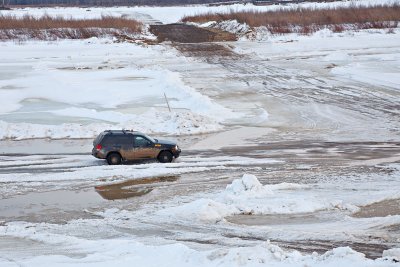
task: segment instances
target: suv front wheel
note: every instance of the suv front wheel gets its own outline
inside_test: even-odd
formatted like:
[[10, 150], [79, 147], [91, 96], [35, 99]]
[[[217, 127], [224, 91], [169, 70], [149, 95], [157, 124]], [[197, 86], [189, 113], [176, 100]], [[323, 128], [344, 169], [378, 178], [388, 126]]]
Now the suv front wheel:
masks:
[[115, 153], [110, 153], [107, 157], [107, 163], [110, 165], [117, 165], [121, 164], [122, 159], [120, 155], [121, 154]]
[[167, 151], [163, 151], [159, 154], [158, 158], [159, 162], [164, 163], [168, 163], [172, 162], [173, 158], [173, 156], [171, 152]]

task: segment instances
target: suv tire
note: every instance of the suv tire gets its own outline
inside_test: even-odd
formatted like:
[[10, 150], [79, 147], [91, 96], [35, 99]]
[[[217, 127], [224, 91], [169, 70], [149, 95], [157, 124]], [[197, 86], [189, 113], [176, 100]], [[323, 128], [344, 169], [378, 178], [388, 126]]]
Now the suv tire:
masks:
[[168, 163], [172, 162], [173, 158], [173, 156], [171, 152], [167, 151], [164, 151], [160, 152], [160, 153], [158, 157], [159, 162], [164, 163]]
[[107, 163], [110, 165], [117, 165], [121, 164], [122, 159], [119, 153], [110, 153], [109, 155], [108, 153], [107, 159]]

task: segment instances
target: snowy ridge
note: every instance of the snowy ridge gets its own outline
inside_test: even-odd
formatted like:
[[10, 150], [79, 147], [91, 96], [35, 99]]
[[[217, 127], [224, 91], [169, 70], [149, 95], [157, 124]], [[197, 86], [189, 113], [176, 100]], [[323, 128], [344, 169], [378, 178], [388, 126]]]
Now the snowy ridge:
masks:
[[[206, 133], [222, 130], [222, 126], [212, 119], [204, 116], [199, 115], [183, 110], [170, 113], [166, 111], [164, 112], [153, 109], [146, 113], [141, 115], [119, 115], [124, 120], [117, 124], [103, 123], [93, 123], [86, 125], [75, 123], [63, 123], [60, 125], [50, 125], [26, 123], [8, 123], [0, 120], [0, 139], [11, 139], [18, 140], [36, 138], [49, 138], [53, 139], [74, 138], [94, 138], [101, 132], [108, 129], [131, 129], [144, 132], [151, 134], [163, 134], [182, 135]], [[90, 113], [95, 114], [99, 118], [106, 113], [92, 111], [86, 112], [86, 117], [90, 117]], [[57, 111], [53, 112], [60, 114], [66, 112], [70, 113], [73, 109]]]
[[[15, 222], [0, 226], [0, 234], [4, 236], [23, 238], [41, 242], [47, 247], [54, 246], [52, 255], [33, 256], [25, 257], [17, 262], [10, 261], [5, 258], [0, 258], [0, 265], [9, 266], [25, 265], [29, 266], [46, 264], [53, 266], [81, 265], [86, 266], [108, 266], [115, 263], [119, 266], [130, 266], [135, 265], [148, 266], [266, 266], [286, 267], [291, 266], [308, 266], [317, 267], [321, 266], [384, 267], [399, 266], [391, 259], [398, 259], [398, 248], [383, 252], [384, 257], [375, 260], [367, 259], [364, 254], [355, 251], [348, 247], [341, 247], [333, 249], [321, 255], [314, 253], [310, 255], [303, 255], [296, 251], [288, 252], [277, 246], [272, 244], [268, 241], [254, 247], [250, 247], [223, 249], [217, 249], [205, 251], [199, 251], [178, 243], [159, 245], [145, 245], [129, 237], [91, 240], [80, 237], [71, 237], [52, 233], [61, 226], [49, 224], [32, 224], [20, 222]], [[78, 253], [84, 253], [80, 258], [65, 255], [66, 251], [71, 254]], [[79, 225], [85, 224], [84, 220], [74, 222]]]

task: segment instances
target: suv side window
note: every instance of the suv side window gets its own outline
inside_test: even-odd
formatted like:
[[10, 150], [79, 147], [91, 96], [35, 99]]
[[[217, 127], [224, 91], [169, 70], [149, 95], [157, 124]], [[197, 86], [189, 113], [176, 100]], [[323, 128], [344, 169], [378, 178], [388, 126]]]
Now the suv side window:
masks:
[[134, 147], [149, 147], [152, 143], [147, 139], [142, 136], [134, 136]]
[[118, 136], [118, 137], [115, 142], [117, 142], [122, 145], [125, 146], [132, 146], [133, 140], [132, 135], [128, 135], [124, 134], [125, 135]]
[[112, 135], [107, 135], [103, 138], [102, 142], [104, 146], [110, 147], [119, 146], [127, 147], [128, 146], [132, 146], [133, 142], [133, 140], [132, 135], [119, 135], [116, 134]]

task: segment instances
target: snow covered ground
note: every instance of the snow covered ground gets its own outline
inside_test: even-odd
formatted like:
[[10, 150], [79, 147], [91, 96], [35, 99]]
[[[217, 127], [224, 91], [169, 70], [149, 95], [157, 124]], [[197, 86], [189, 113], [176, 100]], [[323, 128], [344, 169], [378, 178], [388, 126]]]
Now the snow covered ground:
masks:
[[[309, 36], [287, 35], [273, 36], [260, 29], [253, 33], [257, 38], [243, 38], [237, 42], [211, 45], [205, 54], [197, 53], [203, 48], [193, 43], [183, 48], [169, 44], [151, 45], [115, 42], [109, 39], [70, 40], [51, 42], [0, 42], [0, 139], [16, 139], [20, 141], [0, 141], [0, 246], [0, 266], [49, 266], [94, 265], [203, 266], [399, 266], [400, 186], [400, 80], [400, 32], [396, 28], [393, 33], [383, 30], [335, 33], [325, 30]], [[85, 153], [92, 140], [67, 141], [25, 140], [31, 138], [91, 138], [106, 128], [131, 128], [162, 136], [174, 135], [182, 145], [183, 155], [173, 163], [160, 165], [154, 162], [111, 167]], [[216, 7], [125, 7], [80, 9], [76, 8], [20, 9], [1, 13], [66, 15], [76, 17], [97, 17], [103, 14], [132, 16], [148, 23], [175, 22], [183, 16], [213, 10], [278, 8], [236, 5]], [[322, 6], [349, 5], [353, 2], [336, 3], [301, 4]], [[217, 54], [220, 47], [230, 51], [230, 56]], [[173, 112], [168, 111], [163, 93], [168, 97]], [[358, 1], [363, 5], [383, 1]]]
[[[5, 100], [0, 108], [0, 138], [24, 139], [29, 138], [92, 138], [104, 128], [125, 128], [160, 134], [193, 134], [219, 131], [228, 125], [241, 125], [291, 128], [291, 132], [315, 130], [321, 138], [333, 140], [358, 138], [369, 141], [372, 133], [379, 133], [378, 140], [398, 140], [397, 123], [398, 108], [399, 82], [397, 73], [399, 68], [399, 33], [388, 34], [383, 30], [354, 32], [336, 34], [324, 30], [311, 36], [268, 36], [265, 42], [243, 41], [230, 44], [234, 51], [245, 57], [235, 60], [215, 59], [218, 64], [209, 64], [197, 58], [185, 57], [175, 50], [164, 46], [144, 46], [94, 39], [81, 41], [29, 42], [18, 44], [11, 42], [2, 42], [0, 53], [1, 64], [0, 97]], [[366, 122], [374, 126], [371, 132], [363, 130]], [[172, 114], [168, 110], [164, 94], [168, 97], [172, 110]]]
[[286, 252], [279, 247], [268, 242], [255, 247], [247, 248], [239, 248], [228, 250], [221, 249], [212, 251], [197, 251], [180, 244], [172, 244], [156, 246], [147, 246], [130, 239], [87, 240], [78, 238], [67, 238], [57, 235], [41, 233], [41, 229], [35, 229], [36, 233], [20, 230], [32, 228], [30, 224], [16, 224], [14, 230], [23, 236], [35, 236], [35, 241], [52, 240], [51, 245], [59, 249], [67, 247], [71, 254], [75, 251], [85, 251], [90, 254], [83, 258], [53, 255], [45, 255], [26, 259], [16, 263], [0, 259], [1, 266], [18, 266], [17, 264], [29, 266], [107, 266], [111, 264], [117, 264], [121, 266], [139, 265], [154, 266], [267, 266], [354, 266], [383, 266], [387, 267], [399, 265], [392, 261], [394, 255], [398, 255], [398, 250], [389, 250], [385, 252], [385, 258], [376, 260], [366, 259], [363, 254], [358, 253], [349, 248], [336, 248], [322, 255], [314, 254], [304, 256], [297, 252]]

